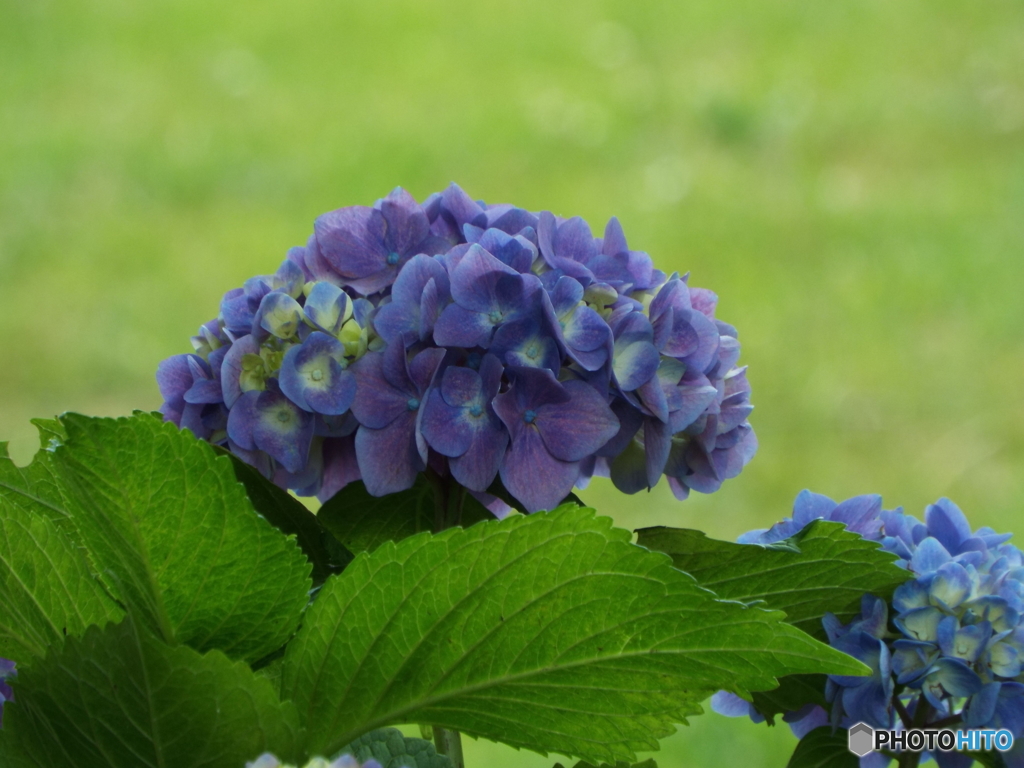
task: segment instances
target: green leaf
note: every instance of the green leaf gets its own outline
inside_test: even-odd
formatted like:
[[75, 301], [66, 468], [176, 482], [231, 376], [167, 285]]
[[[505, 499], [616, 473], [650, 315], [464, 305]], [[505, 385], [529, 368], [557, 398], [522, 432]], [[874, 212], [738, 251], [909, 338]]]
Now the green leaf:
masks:
[[771, 691], [757, 692], [753, 694], [753, 703], [758, 712], [765, 717], [769, 725], [774, 725], [774, 719], [776, 715], [798, 710], [807, 704], [812, 703], [825, 708], [826, 704], [824, 693], [827, 679], [826, 675], [794, 675], [781, 678], [779, 687]]
[[551, 751], [596, 761], [634, 760], [636, 750], [657, 750], [657, 739], [673, 732], [673, 724], [701, 711], [698, 702], [720, 687], [742, 693], [775, 687], [779, 676], [801, 673], [865, 674], [868, 668], [782, 622], [782, 614], [718, 599], [660, 555], [629, 543], [630, 535], [588, 509], [567, 506], [550, 513], [511, 517], [432, 535], [421, 534], [358, 556], [342, 575], [329, 578], [286, 653], [282, 690], [297, 704], [309, 730], [311, 752], [330, 754], [366, 731], [386, 725], [425, 722], [538, 751]]
[[452, 768], [451, 760], [446, 756], [437, 754], [433, 744], [423, 739], [406, 737], [396, 728], [381, 728], [365, 734], [351, 743], [342, 750], [342, 754], [350, 754], [361, 762], [373, 759], [377, 760], [383, 768]]
[[846, 729], [838, 729], [834, 735], [830, 726], [823, 726], [813, 730], [801, 739], [787, 764], [787, 768], [859, 768], [859, 759], [848, 748], [848, 738]]
[[256, 514], [227, 457], [217, 457], [210, 445], [147, 413], [119, 419], [98, 419], [72, 414], [62, 417], [69, 439], [52, 454], [66, 484], [68, 508], [97, 569], [123, 604], [166, 640], [184, 642], [201, 651], [217, 648], [234, 657], [254, 661], [282, 646], [293, 633], [308, 599], [310, 565], [296, 545]]
[[314, 585], [320, 585], [331, 573], [340, 573], [351, 560], [353, 556], [324, 526], [318, 517], [286, 491], [268, 480], [256, 469], [225, 449], [213, 445], [217, 453], [227, 456], [231, 460], [236, 479], [243, 485], [250, 500], [258, 513], [279, 530], [286, 534], [296, 536], [296, 542], [313, 565], [312, 577]]
[[291, 761], [301, 756], [301, 733], [294, 705], [280, 702], [267, 681], [257, 678], [243, 662], [233, 662], [216, 650], [203, 656], [188, 647], [168, 647], [128, 618], [118, 624], [89, 628], [81, 639], [69, 639], [61, 650], [18, 674], [15, 701], [4, 708], [4, 730], [11, 730], [35, 762], [42, 766], [66, 765], [83, 768], [236, 768], [267, 750]]
[[[633, 764], [621, 761], [613, 765], [605, 763], [595, 766], [594, 764], [583, 761], [577, 763], [573, 768], [657, 768], [657, 762], [653, 759], [649, 759], [641, 763], [635, 763]], [[555, 768], [560, 768], [560, 764], [556, 764]]]
[[6, 442], [0, 442], [0, 497], [32, 514], [47, 517], [61, 524], [66, 524], [71, 529], [64, 531], [73, 534], [59, 476], [52, 462], [53, 451], [62, 443], [65, 435], [59, 421], [38, 419], [32, 422], [39, 430], [42, 447], [37, 453], [31, 464], [23, 468], [17, 467], [9, 455]]
[[747, 602], [763, 600], [768, 607], [785, 611], [789, 623], [820, 639], [826, 639], [820, 620], [829, 610], [846, 623], [859, 613], [861, 597], [868, 592], [888, 601], [896, 587], [908, 580], [910, 574], [894, 564], [897, 556], [879, 549], [879, 545], [849, 531], [840, 523], [819, 520], [811, 523], [786, 542], [785, 547], [738, 544], [710, 539], [700, 531], [659, 527], [638, 530], [638, 543], [650, 549], [670, 554], [677, 568], [694, 576], [700, 584], [724, 598]]
[[[397, 541], [424, 531], [433, 531], [435, 524], [435, 506], [434, 489], [421, 473], [413, 487], [405, 491], [381, 497], [370, 496], [361, 480], [349, 483], [322, 506], [317, 516], [324, 526], [346, 547], [353, 552], [371, 551], [387, 541]], [[494, 520], [493, 515], [467, 492], [463, 498], [462, 523], [466, 527], [482, 520]]]
[[65, 637], [80, 635], [89, 625], [119, 620], [124, 613], [93, 577], [84, 555], [51, 519], [31, 512], [0, 495], [0, 656], [26, 663], [34, 656], [43, 657], [48, 647], [62, 643]]

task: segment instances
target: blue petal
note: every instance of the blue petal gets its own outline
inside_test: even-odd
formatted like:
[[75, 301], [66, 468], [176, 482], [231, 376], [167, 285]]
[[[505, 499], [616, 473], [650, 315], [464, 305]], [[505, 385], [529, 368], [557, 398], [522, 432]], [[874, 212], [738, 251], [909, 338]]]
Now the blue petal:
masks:
[[920, 575], [930, 574], [951, 560], [950, 554], [936, 538], [929, 537], [921, 541], [913, 555], [910, 564], [911, 570]]

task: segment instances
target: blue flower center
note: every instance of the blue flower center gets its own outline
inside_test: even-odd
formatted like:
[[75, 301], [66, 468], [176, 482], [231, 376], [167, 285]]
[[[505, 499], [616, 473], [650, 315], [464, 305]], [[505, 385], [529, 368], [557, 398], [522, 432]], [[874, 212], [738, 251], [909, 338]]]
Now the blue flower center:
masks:
[[523, 418], [525, 423], [530, 424], [534, 423], [537, 416], [537, 412], [531, 409], [525, 412]]
[[503, 316], [501, 312], [497, 310], [493, 310], [489, 313], [488, 318], [492, 324], [496, 324], [502, 322]]
[[474, 417], [478, 417], [482, 415], [482, 409], [480, 405], [476, 404], [469, 409], [469, 413]]
[[392, 252], [387, 255], [386, 261], [389, 266], [393, 266], [397, 264], [399, 260], [399, 254], [395, 252]]
[[414, 411], [418, 409], [420, 405], [420, 400], [414, 397], [408, 399], [407, 403], [407, 407], [409, 411]]

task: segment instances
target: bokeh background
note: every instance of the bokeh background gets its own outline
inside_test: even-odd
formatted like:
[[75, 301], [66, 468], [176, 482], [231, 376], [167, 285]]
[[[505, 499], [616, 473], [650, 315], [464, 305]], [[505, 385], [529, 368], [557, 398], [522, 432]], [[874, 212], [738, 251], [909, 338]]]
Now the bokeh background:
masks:
[[[620, 216], [632, 246], [648, 250], [664, 270], [692, 271], [691, 282], [720, 294], [719, 316], [737, 325], [753, 385], [760, 452], [744, 474], [713, 495], [676, 503], [664, 487], [629, 498], [596, 481], [582, 496], [627, 527], [655, 524], [700, 527], [723, 539], [780, 518], [803, 486], [840, 498], [869, 491], [915, 511], [942, 494], [957, 499], [975, 523], [1024, 532], [1024, 78], [1024, 8], [1018, 0], [837, 0], [801, 4], [782, 0], [416, 1], [0, 0], [0, 432], [18, 461], [28, 461], [36, 442], [27, 419], [69, 410], [112, 415], [160, 405], [152, 374], [160, 358], [189, 350], [188, 337], [216, 312], [221, 294], [251, 275], [273, 271], [290, 245], [303, 243], [317, 214], [342, 205], [367, 204], [401, 184], [420, 199], [455, 179], [475, 197], [586, 217], [598, 231], [610, 215]], [[794, 742], [785, 727], [770, 729], [709, 714], [664, 743], [661, 768], [783, 766]], [[480, 742], [466, 747], [472, 768], [549, 768], [554, 760]]]

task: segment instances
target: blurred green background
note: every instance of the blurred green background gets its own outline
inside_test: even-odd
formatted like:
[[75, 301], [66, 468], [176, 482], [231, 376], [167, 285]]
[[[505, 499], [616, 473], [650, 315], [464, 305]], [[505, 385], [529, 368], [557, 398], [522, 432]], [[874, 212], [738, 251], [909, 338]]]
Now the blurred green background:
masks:
[[[367, 204], [401, 184], [421, 199], [455, 179], [475, 197], [586, 217], [599, 232], [610, 215], [620, 216], [633, 247], [648, 250], [664, 270], [692, 271], [692, 283], [720, 293], [719, 316], [738, 326], [753, 387], [760, 452], [744, 474], [714, 495], [677, 504], [663, 486], [648, 495], [624, 497], [597, 481], [582, 496], [629, 528], [657, 523], [700, 527], [723, 539], [780, 518], [803, 486], [840, 498], [869, 491], [916, 512], [941, 494], [957, 499], [975, 524], [1021, 529], [1024, 492], [1024, 8], [1018, 0], [833, 0], [817, 3], [752, 0], [338, 2], [209, 0], [0, 0], [0, 430], [18, 461], [27, 461], [36, 442], [27, 419], [69, 410], [112, 415], [160, 405], [152, 374], [160, 358], [189, 349], [188, 337], [216, 312], [221, 294], [253, 274], [273, 271], [290, 245], [303, 243], [317, 214], [342, 205]], [[771, 730], [711, 714], [665, 742], [661, 768], [783, 766], [794, 741], [785, 727]], [[471, 768], [549, 768], [553, 760], [472, 741], [468, 747]]]

